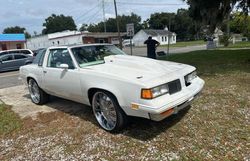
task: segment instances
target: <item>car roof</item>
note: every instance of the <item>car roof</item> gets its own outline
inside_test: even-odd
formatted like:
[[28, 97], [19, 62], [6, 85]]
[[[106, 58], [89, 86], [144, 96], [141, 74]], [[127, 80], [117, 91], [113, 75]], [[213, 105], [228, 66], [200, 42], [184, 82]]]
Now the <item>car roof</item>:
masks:
[[29, 49], [12, 49], [8, 50], [0, 51], [0, 53], [3, 52], [16, 51], [32, 51]]

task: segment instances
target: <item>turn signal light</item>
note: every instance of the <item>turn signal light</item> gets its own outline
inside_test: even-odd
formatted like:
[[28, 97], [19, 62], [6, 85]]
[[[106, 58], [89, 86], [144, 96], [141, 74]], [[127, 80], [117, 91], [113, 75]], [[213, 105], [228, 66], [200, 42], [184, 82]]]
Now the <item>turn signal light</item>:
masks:
[[152, 99], [153, 97], [153, 95], [151, 89], [142, 89], [141, 94], [141, 98], [146, 99]]
[[160, 113], [162, 114], [160, 115], [167, 116], [171, 115], [174, 111], [174, 109], [172, 108], [162, 113]]

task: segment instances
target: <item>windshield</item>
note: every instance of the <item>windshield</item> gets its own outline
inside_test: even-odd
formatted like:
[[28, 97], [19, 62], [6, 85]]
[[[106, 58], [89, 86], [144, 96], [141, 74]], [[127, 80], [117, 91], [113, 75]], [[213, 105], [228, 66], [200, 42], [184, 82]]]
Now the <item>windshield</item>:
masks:
[[100, 64], [104, 63], [104, 57], [112, 55], [126, 55], [123, 51], [113, 45], [94, 45], [92, 46], [84, 46], [72, 48], [71, 50], [76, 60], [80, 67], [84, 67], [94, 65]]

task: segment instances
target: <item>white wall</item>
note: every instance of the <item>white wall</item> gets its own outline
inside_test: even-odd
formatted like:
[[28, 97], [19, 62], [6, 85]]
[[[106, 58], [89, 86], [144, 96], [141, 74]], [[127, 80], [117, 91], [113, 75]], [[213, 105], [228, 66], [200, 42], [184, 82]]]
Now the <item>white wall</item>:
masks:
[[49, 42], [51, 46], [66, 45], [82, 44], [83, 43], [82, 40], [82, 36], [84, 35], [74, 35], [65, 37], [50, 39]]
[[[133, 43], [134, 41], [135, 46], [145, 46], [144, 41], [147, 40], [149, 35], [148, 35], [142, 30], [139, 31], [139, 32], [135, 34], [133, 38]], [[152, 37], [152, 39], [156, 40], [162, 45], [167, 45], [168, 43], [168, 35], [160, 35]], [[176, 44], [176, 34], [174, 34], [170, 36], [170, 44]]]
[[[84, 36], [79, 34], [77, 35], [67, 35], [66, 37], [64, 32], [63, 35], [61, 35], [58, 33], [55, 34], [52, 34], [41, 36], [31, 38], [27, 40], [27, 48], [33, 50], [35, 50], [41, 48], [47, 48], [51, 46], [57, 46], [78, 44], [82, 44], [82, 36]], [[60, 37], [55, 37], [55, 35], [58, 36], [62, 36]]]
[[148, 39], [148, 35], [142, 30], [141, 30], [135, 34], [133, 38], [133, 43], [134, 41], [135, 46], [145, 46], [144, 42]]
[[51, 46], [49, 43], [48, 36], [46, 35], [42, 36], [40, 36], [31, 38], [27, 40], [26, 45], [27, 43], [27, 48], [33, 50], [35, 50], [41, 48], [47, 48]]

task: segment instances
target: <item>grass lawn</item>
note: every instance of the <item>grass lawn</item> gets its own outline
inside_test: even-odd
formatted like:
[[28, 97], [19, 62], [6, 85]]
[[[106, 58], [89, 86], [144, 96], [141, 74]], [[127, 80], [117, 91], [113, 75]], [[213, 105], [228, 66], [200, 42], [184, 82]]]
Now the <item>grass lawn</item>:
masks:
[[[200, 41], [192, 41], [178, 42], [175, 44], [170, 44], [170, 47], [182, 47], [191, 46], [200, 45], [204, 45], [207, 43], [202, 40], [198, 40]], [[167, 47], [169, 45], [160, 45], [163, 47]]]
[[4, 104], [0, 104], [0, 136], [8, 134], [13, 132], [21, 127], [22, 123], [22, 122], [18, 116], [10, 109], [11, 107]]
[[227, 47], [220, 47], [224, 49], [231, 48], [250, 48], [250, 41], [245, 41], [247, 42], [237, 42], [234, 44], [229, 44], [229, 46]]
[[[41, 114], [34, 120], [29, 118], [23, 119], [23, 125], [18, 131], [8, 130], [11, 133], [0, 137], [0, 160], [10, 160], [19, 158], [21, 160], [193, 160], [197, 161], [224, 160], [250, 160], [250, 60], [250, 50], [220, 51], [218, 50], [212, 51], [199, 51], [183, 54], [173, 55], [165, 59], [188, 64], [196, 66], [199, 74], [206, 82], [205, 87], [201, 95], [193, 103], [191, 107], [183, 111], [160, 122], [155, 122], [138, 118], [134, 118], [129, 126], [119, 134], [110, 134], [99, 128], [95, 120], [90, 108], [82, 108], [81, 111], [73, 112], [70, 108], [51, 113]], [[12, 112], [5, 108], [0, 114], [2, 120], [8, 120], [11, 122], [15, 120], [11, 129], [17, 129], [20, 125], [16, 126], [18, 119]], [[5, 117], [5, 112], [10, 116]], [[6, 122], [3, 127], [7, 126]]]

